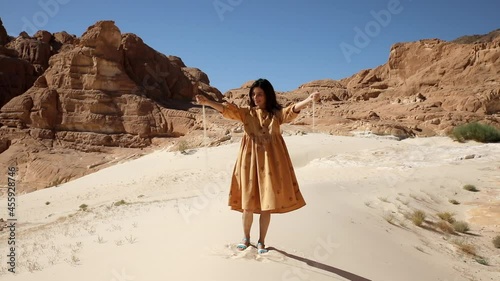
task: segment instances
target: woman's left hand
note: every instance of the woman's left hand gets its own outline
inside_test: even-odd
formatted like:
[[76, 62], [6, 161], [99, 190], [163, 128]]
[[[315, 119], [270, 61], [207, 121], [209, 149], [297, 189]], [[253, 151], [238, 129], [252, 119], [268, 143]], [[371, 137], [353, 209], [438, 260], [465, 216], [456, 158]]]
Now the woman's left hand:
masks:
[[317, 91], [314, 92], [309, 95], [309, 99], [312, 101], [319, 101], [321, 96], [320, 97], [320, 93]]

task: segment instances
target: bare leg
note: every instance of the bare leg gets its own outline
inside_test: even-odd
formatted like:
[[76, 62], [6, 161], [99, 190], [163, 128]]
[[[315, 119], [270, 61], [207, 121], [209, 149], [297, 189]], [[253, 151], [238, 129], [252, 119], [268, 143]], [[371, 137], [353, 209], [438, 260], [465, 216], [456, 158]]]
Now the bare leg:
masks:
[[263, 243], [261, 244], [265, 245], [265, 240], [267, 232], [269, 227], [271, 216], [271, 215], [270, 211], [263, 211], [260, 215], [259, 223], [260, 225], [260, 236], [258, 242]]
[[246, 244], [249, 245], [250, 241], [250, 234], [251, 228], [253, 221], [253, 213], [252, 211], [244, 210], [242, 215], [243, 229], [244, 233], [244, 237], [246, 240]]

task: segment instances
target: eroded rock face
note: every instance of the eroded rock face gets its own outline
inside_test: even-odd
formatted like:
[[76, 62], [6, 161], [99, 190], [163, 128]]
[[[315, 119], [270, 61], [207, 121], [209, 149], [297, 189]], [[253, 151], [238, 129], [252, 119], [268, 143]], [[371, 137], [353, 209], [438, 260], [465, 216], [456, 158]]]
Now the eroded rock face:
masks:
[[0, 18], [0, 45], [6, 45], [9, 41], [9, 37], [5, 28], [4, 28], [2, 20]]
[[14, 40], [8, 43], [6, 47], [16, 50], [19, 58], [24, 60], [30, 63], [35, 68], [35, 73], [37, 77], [43, 74], [48, 67], [49, 59], [51, 55], [51, 47], [49, 43], [51, 39], [50, 33], [43, 33], [39, 32], [34, 36], [40, 36], [37, 38], [25, 38], [21, 36], [18, 37]]
[[17, 54], [15, 50], [5, 48], [0, 45], [0, 106], [4, 105], [13, 98], [23, 93], [32, 86], [37, 76], [36, 76], [34, 67], [28, 62], [16, 57]]
[[49, 63], [49, 58], [59, 50], [63, 44], [55, 39], [52, 34], [46, 31], [37, 31], [34, 36], [30, 37], [26, 32], [22, 32], [17, 38], [9, 38], [0, 20], [0, 108], [13, 98], [27, 91], [33, 84], [38, 77], [43, 74], [48, 67]]
[[[396, 135], [400, 138], [419, 136], [446, 135], [457, 125], [468, 122], [479, 121], [500, 127], [499, 115], [500, 109], [500, 31], [476, 38], [472, 42], [466, 37], [459, 42], [467, 41], [471, 44], [461, 44], [434, 39], [405, 43], [399, 43], [392, 46], [388, 62], [376, 68], [363, 70], [350, 77], [339, 81], [329, 80], [318, 80], [303, 84], [295, 90], [280, 94], [278, 98], [282, 104], [300, 101], [314, 91], [320, 91], [323, 100], [316, 107], [317, 129], [337, 134], [348, 134], [352, 131], [363, 131], [368, 130], [374, 133]], [[254, 81], [248, 81], [240, 88], [229, 91], [225, 96], [238, 104], [245, 104], [248, 99], [248, 86]], [[310, 107], [306, 113], [299, 117], [295, 124], [312, 125]]]
[[[488, 121], [498, 125], [498, 119], [494, 116], [499, 113], [500, 67], [500, 44], [497, 36], [489, 43], [464, 44], [451, 43], [435, 39], [394, 45], [387, 64], [368, 71], [359, 73], [355, 76], [342, 81], [354, 96], [363, 96], [359, 100], [368, 101], [358, 103], [355, 111], [363, 111], [374, 110], [379, 114], [382, 120], [396, 121], [410, 129], [417, 135], [445, 134], [458, 124], [475, 120]], [[366, 95], [370, 93], [377, 93], [372, 97]]]
[[10, 39], [0, 19], [0, 108], [10, 100], [10, 99], [23, 93], [32, 86], [36, 78], [35, 68], [28, 62], [19, 58], [19, 53], [14, 49], [8, 47]]
[[[184, 109], [192, 106], [190, 102], [196, 94], [204, 94], [220, 101], [222, 94], [215, 88], [209, 85], [208, 76], [199, 69], [186, 67], [180, 58], [166, 56], [149, 47], [138, 36], [131, 34], [122, 34], [112, 21], [101, 21], [91, 26], [79, 39], [64, 33], [51, 34], [43, 31], [37, 32], [33, 39], [24, 34], [8, 44], [15, 49], [7, 49], [19, 54], [20, 59], [0, 55], [0, 61], [5, 60], [4, 64], [18, 73], [25, 72], [32, 75], [31, 85], [24, 85], [20, 92], [7, 98], [5, 103], [0, 110], [0, 136], [6, 141], [14, 141], [14, 145], [1, 155], [7, 155], [11, 149], [19, 149], [20, 143], [15, 141], [20, 137], [44, 142], [49, 151], [56, 146], [81, 151], [93, 151], [102, 147], [118, 147], [141, 148], [151, 145], [151, 139], [158, 137], [173, 137], [187, 134], [196, 124], [196, 115]], [[55, 163], [53, 171], [64, 168], [65, 163]], [[8, 163], [9, 159], [3, 157], [2, 162]], [[37, 76], [37, 69], [43, 72]], [[16, 158], [18, 164], [24, 163]], [[26, 150], [35, 149], [26, 146]], [[39, 64], [41, 68], [32, 67]]]
[[164, 104], [170, 99], [191, 100], [194, 92], [193, 84], [183, 73], [180, 67], [171, 61], [164, 55], [156, 51], [144, 43], [140, 38], [133, 34], [124, 34], [122, 40], [122, 46], [125, 57], [125, 66], [126, 72], [134, 81], [138, 86], [140, 90], [144, 92], [146, 96], [160, 103]]
[[[219, 99], [222, 95], [214, 88], [209, 86], [208, 76], [199, 69], [185, 67], [179, 57], [174, 61], [150, 48], [138, 36], [131, 34], [122, 34], [112, 21], [101, 21], [90, 27], [78, 40], [73, 47], [52, 56], [49, 62], [49, 68], [37, 80], [34, 86], [22, 95], [11, 100], [1, 109], [0, 122], [7, 126], [23, 128], [53, 130], [57, 132], [63, 131], [104, 134], [128, 134], [146, 138], [184, 135], [193, 126], [194, 116], [187, 112], [165, 107], [170, 99], [191, 100], [196, 93], [210, 94]], [[48, 34], [41, 32], [36, 34], [42, 43], [52, 40]], [[116, 142], [96, 140], [96, 144], [112, 145]], [[74, 43], [69, 37], [62, 36], [62, 40]], [[78, 137], [71, 140], [78, 141]], [[137, 146], [131, 142], [130, 146]]]

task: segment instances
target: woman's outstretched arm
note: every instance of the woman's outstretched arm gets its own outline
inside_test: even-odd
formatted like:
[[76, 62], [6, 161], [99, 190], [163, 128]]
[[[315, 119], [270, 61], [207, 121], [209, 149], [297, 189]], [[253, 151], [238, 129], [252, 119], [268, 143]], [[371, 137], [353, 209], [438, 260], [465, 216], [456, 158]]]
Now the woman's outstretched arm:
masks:
[[313, 92], [305, 99], [295, 104], [293, 110], [294, 112], [298, 112], [304, 108], [311, 102], [314, 100], [314, 101], [318, 101], [320, 99], [320, 95], [319, 92]]
[[196, 95], [196, 100], [198, 104], [202, 105], [206, 105], [211, 107], [215, 109], [220, 112], [224, 111], [223, 110], [223, 106], [221, 103], [214, 101], [210, 100], [204, 96], [202, 95]]

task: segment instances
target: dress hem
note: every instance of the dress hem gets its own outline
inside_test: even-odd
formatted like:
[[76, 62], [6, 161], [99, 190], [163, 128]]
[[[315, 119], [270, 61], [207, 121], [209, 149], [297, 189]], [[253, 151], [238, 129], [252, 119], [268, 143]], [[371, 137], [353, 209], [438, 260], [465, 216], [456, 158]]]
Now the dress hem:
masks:
[[[306, 204], [305, 202], [304, 204], [296, 205], [286, 208], [277, 209], [267, 210], [260, 210], [262, 209], [256, 210], [252, 210], [253, 213], [259, 214], [263, 211], [270, 211], [271, 214], [279, 214], [291, 212], [299, 209], [305, 206]], [[241, 207], [231, 206], [230, 205], [231, 209], [232, 210], [240, 212], [243, 212], [243, 209]]]

